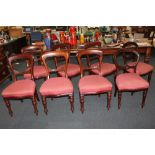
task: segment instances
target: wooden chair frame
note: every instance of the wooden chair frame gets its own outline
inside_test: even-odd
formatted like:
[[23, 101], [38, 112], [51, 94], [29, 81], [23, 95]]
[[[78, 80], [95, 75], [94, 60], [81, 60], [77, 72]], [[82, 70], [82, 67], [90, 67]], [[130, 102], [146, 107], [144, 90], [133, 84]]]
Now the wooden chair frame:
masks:
[[[81, 76], [81, 78], [84, 77], [84, 72], [87, 71], [91, 71], [93, 69], [89, 63], [88, 67], [84, 67], [81, 61], [82, 56], [86, 56], [87, 60], [88, 58], [89, 60], [88, 60], [90, 64], [90, 60], [89, 57], [89, 56], [96, 55], [96, 56], [98, 59], [99, 63], [99, 67], [97, 67], [95, 68], [99, 70], [100, 73], [101, 71], [101, 65], [103, 57], [103, 52], [99, 50], [84, 50], [82, 51], [81, 51], [78, 53], [77, 54], [78, 61], [80, 66]], [[110, 108], [110, 104], [112, 93], [112, 91], [106, 92], [93, 92], [90, 94], [81, 94], [79, 90], [79, 95], [81, 107], [80, 109], [83, 114], [84, 110], [84, 96], [87, 95], [94, 95], [98, 94], [98, 95], [106, 93], [107, 95], [107, 107], [108, 111]], [[99, 74], [99, 76], [103, 76], [101, 75]]]

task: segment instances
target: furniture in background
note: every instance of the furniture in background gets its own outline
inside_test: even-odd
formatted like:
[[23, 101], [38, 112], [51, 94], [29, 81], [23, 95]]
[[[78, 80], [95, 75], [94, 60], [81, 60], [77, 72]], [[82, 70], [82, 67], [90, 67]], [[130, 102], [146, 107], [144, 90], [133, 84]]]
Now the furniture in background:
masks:
[[[33, 66], [33, 71], [34, 79], [46, 78], [47, 77], [47, 73], [44, 65], [42, 65], [41, 56], [43, 53], [43, 48], [40, 46], [25, 46], [27, 47], [23, 47], [21, 50], [21, 53], [28, 53], [32, 55], [34, 59], [34, 63], [35, 63]], [[30, 74], [25, 74], [24, 77], [26, 78], [30, 78]]]
[[[150, 84], [150, 82], [152, 75], [153, 70], [153, 66], [147, 63], [140, 61], [139, 61], [136, 67], [136, 73], [142, 76], [143, 76], [147, 75], [148, 77], [148, 81]], [[137, 50], [138, 48], [138, 44], [134, 42], [128, 42], [124, 44], [123, 47], [124, 48], [129, 48], [127, 49], [131, 48]], [[135, 71], [131, 68], [126, 71], [132, 73]], [[131, 63], [127, 65], [131, 65], [134, 63]]]
[[[115, 73], [116, 69], [116, 67], [114, 63], [109, 63], [105, 62], [102, 60], [101, 68], [101, 72], [100, 74], [103, 76], [107, 76], [112, 74]], [[100, 50], [101, 46], [101, 42], [95, 42], [91, 43], [86, 43], [84, 48], [87, 49], [93, 48], [94, 47], [98, 47]], [[99, 74], [99, 71], [99, 70], [95, 68], [98, 68], [99, 63], [94, 63], [92, 66], [92, 68], [91, 73], [95, 74]], [[87, 57], [87, 64], [90, 65], [90, 58], [91, 60], [93, 59], [94, 61], [95, 57], [94, 56], [92, 57]]]
[[0, 46], [0, 84], [2, 82], [10, 76], [10, 74], [8, 66], [8, 62], [7, 57], [4, 52], [4, 47], [2, 46]]
[[[141, 77], [141, 76], [136, 73], [136, 68], [139, 61], [139, 55], [137, 51], [133, 49], [127, 49], [123, 48], [125, 49], [120, 49], [117, 55], [114, 55], [114, 61], [117, 67], [116, 77], [115, 82], [115, 92], [114, 96], [116, 96], [117, 91], [118, 93], [118, 109], [120, 109], [121, 105], [122, 93], [125, 92], [129, 92], [133, 93], [134, 92], [143, 91], [143, 97], [141, 107], [143, 108], [145, 104], [146, 97], [149, 86], [149, 82]], [[134, 72], [130, 73], [126, 73], [126, 70], [130, 70], [128, 69], [133, 69]], [[119, 74], [119, 71], [123, 71], [123, 73], [121, 74]], [[121, 59], [123, 62], [123, 66], [122, 64]], [[129, 64], [132, 63], [132, 65]]]
[[[48, 74], [47, 76], [47, 80], [41, 85], [40, 89], [40, 93], [41, 95], [44, 108], [44, 112], [47, 114], [48, 112], [46, 98], [51, 98], [64, 96], [68, 96], [70, 103], [70, 107], [73, 114], [74, 108], [74, 94], [73, 85], [69, 78], [67, 76], [67, 67], [69, 59], [69, 54], [68, 52], [60, 51], [49, 51], [51, 52], [47, 52], [42, 55], [42, 59], [43, 63], [45, 66]], [[63, 57], [65, 60], [65, 67], [63, 68], [64, 70], [65, 76], [63, 77], [51, 77], [50, 79], [50, 74], [54, 72], [58, 72], [57, 66], [53, 69], [54, 68], [50, 69], [47, 62], [47, 59], [52, 61], [53, 58], [60, 58], [58, 57]]]
[[[65, 51], [69, 53], [69, 60], [67, 68], [67, 75], [70, 79], [71, 78], [75, 76], [80, 74], [80, 66], [77, 64], [70, 63], [70, 53], [69, 51]], [[69, 50], [71, 46], [70, 45], [69, 43], [60, 43], [62, 44], [54, 45], [53, 46], [53, 50]], [[58, 67], [58, 72], [59, 76], [65, 77], [65, 71], [64, 73], [65, 64], [63, 64]], [[61, 59], [57, 59], [58, 61]], [[57, 66], [57, 63], [56, 64]]]
[[[110, 108], [110, 104], [112, 93], [112, 83], [107, 79], [103, 77], [102, 78], [101, 71], [101, 66], [102, 62], [103, 52], [99, 50], [85, 50], [77, 53], [78, 61], [80, 65], [81, 77], [78, 84], [80, 97], [81, 111], [83, 114], [84, 110], [84, 96], [87, 95], [97, 94], [99, 95], [105, 93], [107, 94], [107, 107], [108, 111]], [[99, 70], [98, 75], [84, 75], [86, 71], [91, 71], [93, 69], [92, 65], [85, 66], [81, 59], [83, 56], [87, 58], [89, 57], [87, 56], [93, 56], [98, 57], [98, 63], [99, 65], [95, 68]]]
[[[10, 100], [15, 99], [21, 100], [26, 98], [31, 99], [32, 99], [32, 103], [34, 108], [34, 112], [37, 116], [38, 114], [36, 99], [39, 100], [36, 89], [36, 86], [34, 81], [29, 79], [23, 79], [17, 80], [19, 75], [29, 74], [31, 75], [31, 79], [33, 79], [33, 75], [32, 71], [33, 65], [33, 60], [32, 55], [28, 54], [17, 54], [19, 55], [15, 55], [8, 58], [9, 65], [11, 70], [14, 82], [7, 86], [2, 92], [2, 96], [3, 98], [10, 115], [11, 116], [13, 116], [13, 112], [11, 108]], [[14, 66], [16, 62], [20, 62], [21, 60], [26, 62], [26, 68], [23, 70], [16, 70], [18, 69]]]

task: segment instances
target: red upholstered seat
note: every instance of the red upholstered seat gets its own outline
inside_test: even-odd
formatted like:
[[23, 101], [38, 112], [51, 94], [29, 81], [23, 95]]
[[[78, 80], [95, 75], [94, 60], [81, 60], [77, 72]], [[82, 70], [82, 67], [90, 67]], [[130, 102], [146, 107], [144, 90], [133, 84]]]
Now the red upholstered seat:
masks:
[[[70, 77], [80, 74], [80, 66], [76, 64], [70, 64], [69, 62], [67, 69], [67, 73], [68, 77]], [[57, 70], [58, 68], [58, 74], [63, 77], [65, 76], [64, 67], [66, 65], [62, 65], [58, 66]]]
[[98, 75], [87, 75], [89, 76], [85, 76], [79, 80], [79, 89], [81, 94], [90, 94], [104, 92], [112, 91], [112, 86], [111, 82], [110, 82], [105, 78]]
[[40, 92], [42, 96], [53, 96], [57, 95], [55, 96], [59, 95], [72, 94], [73, 92], [73, 86], [71, 82], [68, 78], [62, 77], [53, 77], [55, 78], [51, 78], [45, 81], [42, 85], [40, 89]]
[[[40, 65], [41, 66], [34, 66], [33, 69], [34, 78], [37, 79], [44, 77], [47, 77], [47, 73], [45, 67]], [[24, 78], [31, 78], [31, 75], [29, 74], [24, 74]]]
[[[140, 75], [144, 75], [152, 71], [153, 71], [153, 66], [149, 64], [142, 62], [138, 62], [136, 70], [136, 73]], [[133, 73], [134, 73], [134, 70], [131, 68], [127, 70], [128, 72]], [[133, 63], [134, 65], [134, 62], [129, 63], [128, 65], [132, 66]]]
[[125, 73], [118, 75], [116, 79], [116, 83], [119, 91], [120, 90], [123, 91], [121, 90], [127, 91], [127, 90], [131, 91], [145, 89], [149, 87], [149, 83], [144, 79], [137, 74], [135, 73]]
[[31, 80], [27, 80], [29, 79], [25, 80], [19, 80], [14, 82], [4, 89], [2, 93], [2, 96], [6, 98], [19, 98], [30, 97], [34, 95], [35, 89], [35, 82]]
[[[110, 74], [115, 71], [116, 71], [116, 67], [115, 64], [107, 63], [102, 63], [101, 68], [101, 74], [102, 76]], [[98, 69], [95, 69], [91, 70], [94, 74], [99, 74], [99, 70]], [[93, 67], [98, 67], [98, 63], [96, 63], [91, 66]]]

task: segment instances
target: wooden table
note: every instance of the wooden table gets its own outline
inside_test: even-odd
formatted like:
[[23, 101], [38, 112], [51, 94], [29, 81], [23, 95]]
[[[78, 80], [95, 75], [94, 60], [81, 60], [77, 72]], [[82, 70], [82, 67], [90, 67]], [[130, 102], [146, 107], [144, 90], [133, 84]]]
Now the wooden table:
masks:
[[[140, 43], [139, 42], [138, 47], [139, 45], [138, 52], [143, 54], [145, 55], [144, 62], [149, 63], [150, 59], [151, 52], [152, 46], [150, 43], [146, 44], [147, 43], [144, 44]], [[120, 48], [121, 50], [122, 46], [121, 45], [115, 46], [111, 46], [113, 45], [105, 46], [105, 45], [100, 48], [89, 48], [91, 51], [91, 49], [95, 49], [102, 50], [105, 55], [112, 55], [117, 53]], [[71, 48], [70, 51], [71, 54], [76, 54], [76, 53], [81, 51], [84, 50], [84, 49], [80, 47], [75, 47], [77, 48]]]

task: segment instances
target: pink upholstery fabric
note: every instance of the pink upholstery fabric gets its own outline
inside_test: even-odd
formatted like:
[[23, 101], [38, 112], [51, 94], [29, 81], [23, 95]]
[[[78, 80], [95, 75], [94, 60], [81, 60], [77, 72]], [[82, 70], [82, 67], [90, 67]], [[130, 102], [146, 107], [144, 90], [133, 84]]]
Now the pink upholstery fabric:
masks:
[[[35, 80], [36, 79], [38, 79], [43, 77], [47, 77], [47, 73], [45, 67], [43, 66], [34, 66], [33, 71]], [[25, 73], [24, 78], [29, 79], [31, 78], [31, 75], [30, 74], [26, 74]]]
[[135, 73], [125, 73], [118, 75], [116, 79], [116, 83], [119, 90], [139, 90], [144, 89], [149, 87], [149, 83], [144, 79], [137, 74]]
[[69, 94], [73, 93], [73, 87], [72, 83], [68, 78], [62, 77], [53, 77], [55, 78], [51, 78], [45, 81], [42, 85], [40, 89], [40, 92], [42, 96], [53, 96]]
[[87, 75], [89, 76], [85, 76], [79, 80], [79, 89], [81, 94], [90, 94], [103, 92], [107, 92], [112, 90], [112, 86], [111, 82], [110, 82], [105, 78], [98, 75]]
[[35, 89], [35, 82], [31, 80], [25, 79], [27, 80], [19, 80], [15, 82], [14, 82], [4, 89], [2, 93], [2, 96], [6, 98], [17, 98], [30, 97], [34, 95]]
[[[116, 71], [116, 67], [115, 64], [107, 63], [102, 63], [101, 68], [101, 74], [102, 76], [107, 75], [115, 71]], [[98, 69], [94, 69], [91, 71], [95, 74], [99, 74], [99, 70]], [[98, 66], [98, 63], [96, 63], [91, 66], [94, 67]]]
[[[137, 64], [136, 73], [140, 75], [144, 75], [152, 71], [153, 71], [153, 66], [149, 64], [142, 62], [140, 62]], [[131, 73], [134, 73], [134, 71], [135, 70], [131, 69], [126, 70]], [[130, 65], [131, 67], [134, 62], [128, 64]]]
[[[67, 73], [68, 77], [70, 77], [80, 74], [80, 69], [79, 65], [75, 64], [68, 64]], [[64, 70], [64, 66], [66, 65], [60, 65], [58, 68], [58, 74], [63, 77], [65, 76], [65, 74], [63, 70]]]

